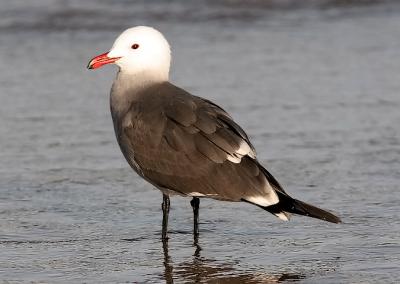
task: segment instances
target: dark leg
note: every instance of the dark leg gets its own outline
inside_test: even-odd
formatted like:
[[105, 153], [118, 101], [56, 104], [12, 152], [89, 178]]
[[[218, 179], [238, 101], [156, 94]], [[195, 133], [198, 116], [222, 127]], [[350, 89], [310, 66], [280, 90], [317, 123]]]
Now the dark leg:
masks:
[[163, 245], [164, 259], [164, 269], [165, 267], [164, 273], [165, 283], [168, 284], [172, 284], [174, 283], [173, 278], [173, 267], [170, 258], [168, 250], [168, 239], [163, 239], [162, 241]]
[[198, 225], [199, 219], [199, 209], [200, 199], [195, 197], [194, 196], [190, 203], [193, 209], [194, 217], [194, 230], [193, 232], [195, 240], [196, 240], [199, 234], [199, 229]]
[[168, 218], [170, 207], [170, 200], [168, 195], [163, 194], [163, 199], [162, 208], [163, 212], [162, 229], [162, 238], [163, 240], [167, 240], [168, 238], [167, 234], [168, 226]]

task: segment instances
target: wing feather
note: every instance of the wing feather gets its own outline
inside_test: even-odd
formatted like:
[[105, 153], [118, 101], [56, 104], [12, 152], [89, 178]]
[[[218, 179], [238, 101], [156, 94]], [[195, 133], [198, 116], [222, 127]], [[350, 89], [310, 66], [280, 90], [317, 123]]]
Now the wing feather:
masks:
[[222, 108], [207, 100], [191, 95], [169, 83], [165, 83], [162, 94], [161, 89], [149, 90], [144, 94], [137, 95], [125, 117], [122, 124], [122, 130], [117, 135], [123, 153], [133, 168], [148, 181], [160, 188], [167, 188], [181, 194], [199, 193], [213, 198], [234, 201], [239, 201], [245, 198], [257, 198], [262, 197], [272, 204], [276, 199], [276, 195], [265, 176], [260, 169], [256, 157], [255, 151], [246, 134]]

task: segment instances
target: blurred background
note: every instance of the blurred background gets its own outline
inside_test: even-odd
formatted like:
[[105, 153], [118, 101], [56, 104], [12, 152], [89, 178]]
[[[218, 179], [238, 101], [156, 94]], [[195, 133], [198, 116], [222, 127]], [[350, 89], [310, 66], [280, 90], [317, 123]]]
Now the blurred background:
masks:
[[[400, 213], [399, 202], [400, 156], [400, 1], [293, 0], [205, 1], [55, 0], [15, 1], [0, 0], [0, 282], [9, 283], [274, 283], [400, 283]], [[160, 239], [161, 221], [161, 194], [135, 175], [125, 161], [116, 142], [109, 112], [109, 90], [117, 69], [111, 66], [94, 71], [85, 70], [89, 59], [108, 50], [121, 31], [136, 25], [148, 25], [159, 29], [171, 43], [173, 55], [171, 81], [192, 93], [212, 100], [225, 108], [248, 133], [258, 152], [259, 159], [293, 196], [331, 210], [341, 216], [343, 224], [335, 225], [296, 216], [289, 222], [282, 222], [266, 212], [246, 204], [224, 203], [206, 199], [201, 201], [199, 244], [194, 246], [192, 236], [192, 213], [188, 198], [173, 198], [171, 203], [169, 244], [163, 247]]]

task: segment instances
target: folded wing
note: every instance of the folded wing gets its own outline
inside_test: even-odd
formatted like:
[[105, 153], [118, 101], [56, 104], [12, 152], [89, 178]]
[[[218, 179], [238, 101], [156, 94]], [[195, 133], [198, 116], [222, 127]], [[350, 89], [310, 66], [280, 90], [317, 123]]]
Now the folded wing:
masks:
[[272, 186], [256, 160], [256, 153], [245, 132], [224, 110], [211, 102], [198, 97], [193, 96], [169, 83], [165, 83], [161, 86], [154, 87], [139, 95], [123, 119], [121, 130], [120, 144], [123, 152], [128, 161], [137, 172], [157, 187], [171, 190], [184, 195], [195, 196], [205, 196], [223, 200], [240, 201], [244, 199], [262, 206], [268, 206], [278, 203], [279, 199], [275, 191], [279, 186]]

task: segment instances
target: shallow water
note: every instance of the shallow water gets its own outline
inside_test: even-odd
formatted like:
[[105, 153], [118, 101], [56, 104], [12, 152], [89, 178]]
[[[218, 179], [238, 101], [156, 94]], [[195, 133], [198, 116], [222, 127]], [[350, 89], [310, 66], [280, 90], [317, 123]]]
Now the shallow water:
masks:
[[[252, 1], [250, 6], [240, 5], [239, 1], [221, 1], [218, 5], [207, 1], [180, 2], [80, 1], [43, 0], [31, 2], [1, 0], [0, 5], [0, 121], [0, 280], [6, 283], [108, 283], [112, 282], [187, 283], [398, 283], [400, 279], [400, 212], [399, 203], [400, 157], [400, 5], [390, 1], [361, 5], [338, 5], [341, 1], [309, 1], [303, 6]], [[171, 199], [170, 240], [164, 247], [160, 240], [161, 218], [161, 194], [136, 176], [128, 167], [115, 141], [108, 105], [108, 92], [116, 70], [111, 66], [91, 73], [84, 68], [90, 58], [107, 50], [121, 29], [139, 24], [154, 25], [165, 34], [173, 47], [172, 81], [193, 93], [210, 99], [223, 106], [247, 131], [262, 161], [293, 196], [331, 210], [340, 215], [345, 223], [336, 225], [300, 217], [284, 222], [249, 204], [226, 203], [203, 199], [200, 210], [200, 240], [194, 245], [192, 234], [192, 213], [188, 198]]]

